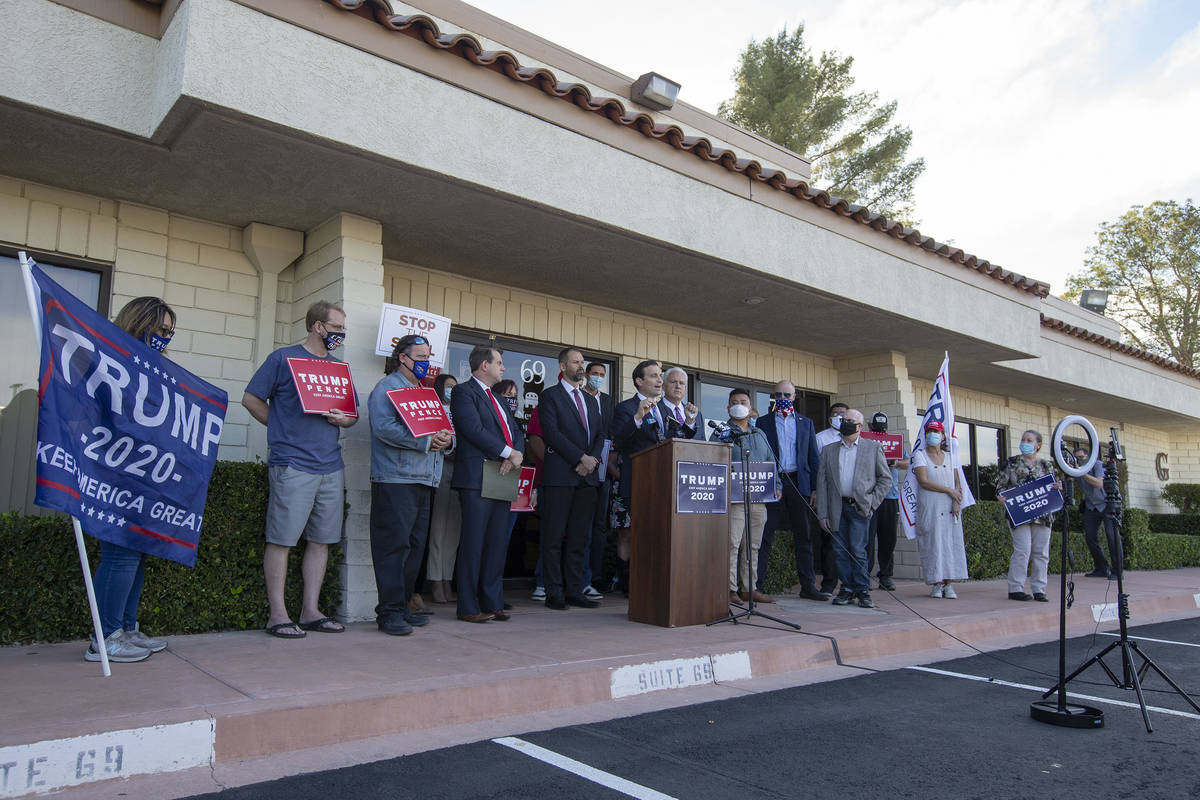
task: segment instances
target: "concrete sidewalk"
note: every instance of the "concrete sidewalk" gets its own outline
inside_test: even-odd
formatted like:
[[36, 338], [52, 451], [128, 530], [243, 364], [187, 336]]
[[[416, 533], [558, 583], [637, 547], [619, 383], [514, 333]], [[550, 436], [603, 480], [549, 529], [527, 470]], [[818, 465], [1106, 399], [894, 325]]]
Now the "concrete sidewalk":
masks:
[[[114, 664], [112, 678], [103, 678], [99, 664], [83, 662], [84, 642], [0, 648], [0, 701], [4, 710], [0, 746], [0, 798], [82, 784], [67, 796], [169, 796], [219, 788], [219, 774], [235, 775], [237, 766], [340, 747], [339, 756], [309, 759], [290, 771], [322, 768], [369, 757], [347, 755], [346, 745], [408, 735], [402, 748], [414, 749], [414, 736], [431, 745], [546, 726], [581, 708], [594, 717], [612, 717], [711, 699], [732, 687], [783, 687], [853, 673], [838, 666], [835, 649], [844, 665], [894, 666], [928, 662], [968, 652], [954, 637], [985, 650], [1056, 638], [1058, 626], [1057, 577], [1051, 575], [1051, 603], [1009, 602], [1003, 580], [958, 584], [959, 600], [932, 599], [923, 584], [902, 583], [894, 594], [874, 591], [878, 609], [868, 610], [782, 597], [760, 610], [803, 626], [800, 634], [768, 623], [666, 629], [628, 622], [625, 601], [610, 595], [597, 610], [553, 611], [514, 594], [512, 620], [481, 625], [455, 621], [453, 606], [438, 606], [430, 624], [407, 637], [386, 637], [368, 623], [352, 624], [344, 634], [309, 633], [306, 639], [286, 642], [258, 631], [171, 637], [169, 649], [139, 664]], [[1128, 574], [1132, 625], [1200, 615], [1200, 568]], [[1076, 605], [1068, 613], [1068, 635], [1115, 629], [1116, 581], [1076, 578]], [[203, 773], [206, 782], [162, 780]]]

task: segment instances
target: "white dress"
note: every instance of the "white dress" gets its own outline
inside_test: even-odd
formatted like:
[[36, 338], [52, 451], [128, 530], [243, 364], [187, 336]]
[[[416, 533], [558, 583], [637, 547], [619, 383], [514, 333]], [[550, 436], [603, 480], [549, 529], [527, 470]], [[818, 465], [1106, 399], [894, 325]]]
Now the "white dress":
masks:
[[[955, 581], [968, 579], [961, 515], [956, 516], [951, 513], [953, 498], [947, 494], [918, 488], [918, 500], [915, 530], [926, 584], [934, 584], [949, 580]], [[927, 480], [952, 489], [955, 484], [955, 466], [950, 455], [946, 453], [943, 465], [932, 464], [923, 448], [912, 455], [910, 469], [925, 467]]]

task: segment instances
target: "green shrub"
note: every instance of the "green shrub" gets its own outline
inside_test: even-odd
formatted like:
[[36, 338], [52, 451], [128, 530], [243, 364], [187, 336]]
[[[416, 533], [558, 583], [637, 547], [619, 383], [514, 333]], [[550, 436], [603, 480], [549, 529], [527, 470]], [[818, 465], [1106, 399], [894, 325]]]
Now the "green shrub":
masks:
[[1200, 536], [1200, 514], [1195, 513], [1187, 514], [1150, 514], [1149, 523], [1151, 530], [1157, 533], [1162, 533], [1183, 535]]
[[[160, 558], [148, 558], [138, 623], [153, 636], [265, 627], [268, 610], [262, 570], [263, 539], [268, 491], [266, 467], [260, 463], [217, 462], [210, 485], [197, 562], [194, 570]], [[91, 634], [91, 620], [70, 520], [64, 516], [36, 517], [8, 513], [0, 515], [0, 569], [5, 577], [0, 583], [0, 645], [22, 642], [81, 639]], [[295, 547], [290, 555], [286, 595], [289, 611], [298, 612], [301, 592], [300, 563], [303, 547]], [[322, 607], [330, 612], [337, 603], [338, 583], [335, 565], [340, 559], [340, 548], [333, 546], [321, 598]], [[94, 571], [99, 559], [99, 542], [85, 536], [90, 565]]]
[[1164, 487], [1161, 494], [1162, 498], [1176, 507], [1182, 514], [1191, 514], [1200, 512], [1200, 484], [1186, 483], [1170, 483]]

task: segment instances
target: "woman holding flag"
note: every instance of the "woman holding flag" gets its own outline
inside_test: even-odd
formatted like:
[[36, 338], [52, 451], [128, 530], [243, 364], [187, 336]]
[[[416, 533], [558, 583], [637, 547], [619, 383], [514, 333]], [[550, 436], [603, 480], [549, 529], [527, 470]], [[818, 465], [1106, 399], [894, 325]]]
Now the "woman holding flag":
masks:
[[[101, 560], [94, 573], [93, 582], [108, 659], [115, 662], [139, 662], [168, 647], [166, 641], [150, 638], [140, 631], [137, 616], [144, 577], [146, 554], [101, 539], [100, 544]], [[133, 299], [122, 308], [114, 322], [120, 328], [159, 353], [164, 352], [175, 331], [176, 314], [162, 299], [147, 296]], [[85, 661], [100, 662], [101, 656], [93, 640], [85, 653]]]
[[[1046, 592], [1052, 517], [1044, 516], [1015, 528], [1010, 525], [1013, 547], [1008, 576], [1009, 600], [1048, 602]], [[1042, 444], [1042, 436], [1037, 430], [1025, 430], [1022, 435], [1019, 446], [1021, 454], [1008, 459], [998, 477], [996, 485], [998, 491], [1013, 488], [1047, 475], [1056, 475], [1055, 487], [1061, 491], [1062, 485], [1052, 462], [1036, 456]], [[1032, 595], [1024, 591], [1027, 574]], [[1031, 555], [1033, 568], [1030, 572]]]

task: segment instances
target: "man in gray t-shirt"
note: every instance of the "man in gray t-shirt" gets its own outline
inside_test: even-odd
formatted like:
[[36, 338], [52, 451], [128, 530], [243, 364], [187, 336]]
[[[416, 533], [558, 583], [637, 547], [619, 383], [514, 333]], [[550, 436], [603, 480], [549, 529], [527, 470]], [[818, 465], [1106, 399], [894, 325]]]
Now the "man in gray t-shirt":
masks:
[[[307, 337], [301, 344], [276, 350], [269, 355], [247, 384], [242, 404], [257, 421], [268, 426], [268, 469], [270, 489], [263, 563], [270, 611], [266, 632], [280, 638], [303, 638], [307, 631], [336, 633], [344, 631], [344, 626], [319, 611], [318, 599], [328, 560], [328, 546], [340, 540], [344, 498], [344, 468], [339, 441], [340, 429], [350, 427], [358, 420], [337, 410], [324, 414], [305, 414], [287, 362], [288, 357], [332, 359], [331, 352], [345, 342], [345, 313], [333, 303], [321, 301], [310, 306], [306, 318]], [[301, 571], [305, 577], [301, 613], [295, 622], [289, 616], [283, 599], [289, 551], [303, 535], [307, 539]]]
[[[1085, 576], [1116, 578], [1116, 535], [1114, 523], [1106, 515], [1107, 500], [1103, 482], [1104, 474], [1104, 463], [1098, 458], [1090, 472], [1077, 480], [1084, 497], [1083, 510], [1086, 543], [1094, 563], [1094, 570]], [[1099, 529], [1102, 522], [1105, 528], [1109, 557], [1113, 563], [1112, 571], [1099, 542]], [[1076, 460], [1082, 463], [1087, 459], [1088, 453], [1081, 449], [1075, 452]]]

